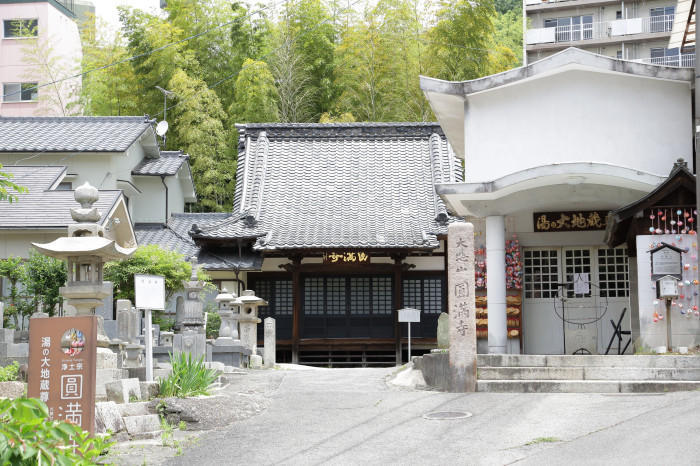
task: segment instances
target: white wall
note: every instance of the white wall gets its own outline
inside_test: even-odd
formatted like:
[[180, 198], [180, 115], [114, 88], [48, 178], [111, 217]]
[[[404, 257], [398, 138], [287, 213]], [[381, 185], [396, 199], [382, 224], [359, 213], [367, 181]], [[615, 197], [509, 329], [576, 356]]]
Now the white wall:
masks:
[[[666, 345], [667, 319], [664, 301], [659, 299], [658, 304], [654, 304], [656, 291], [651, 280], [651, 264], [649, 252], [651, 243], [665, 242], [683, 248], [690, 248], [690, 252], [682, 254], [682, 262], [690, 264], [690, 269], [683, 272], [683, 279], [691, 281], [691, 286], [685, 286], [680, 290], [687, 298], [676, 300], [684, 305], [683, 311], [694, 305], [700, 305], [700, 297], [693, 294], [698, 290], [698, 286], [692, 285], [692, 281], [698, 278], [698, 271], [692, 268], [698, 266], [697, 255], [697, 248], [692, 246], [697, 244], [697, 236], [689, 235], [679, 235], [683, 241], [678, 240], [676, 235], [644, 235], [636, 237], [639, 290], [639, 311], [641, 344], [650, 349]], [[700, 319], [694, 315], [682, 315], [678, 306], [672, 306], [672, 337], [673, 347], [682, 346], [692, 347], [700, 343]], [[664, 319], [653, 323], [653, 312], [663, 313]]]
[[23, 231], [12, 232], [4, 231], [0, 231], [0, 259], [7, 258], [11, 256], [29, 258], [29, 252], [33, 249], [30, 243], [48, 243], [61, 236], [65, 236], [65, 230], [62, 231], [48, 232], [42, 233]]
[[676, 159], [682, 157], [688, 160], [692, 157], [691, 97], [689, 83], [665, 81], [595, 72], [570, 70], [554, 75], [499, 88], [468, 97], [468, 111], [465, 119], [466, 151], [465, 173], [467, 182], [489, 181], [525, 169], [554, 163], [575, 162], [593, 162], [613, 164], [665, 176]]

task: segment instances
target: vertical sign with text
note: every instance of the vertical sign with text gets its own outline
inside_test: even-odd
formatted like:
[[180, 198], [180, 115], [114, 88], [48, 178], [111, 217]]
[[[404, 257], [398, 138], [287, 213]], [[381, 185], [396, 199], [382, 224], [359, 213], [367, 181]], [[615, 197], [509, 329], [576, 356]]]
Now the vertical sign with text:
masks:
[[34, 318], [30, 321], [28, 380], [27, 396], [40, 399], [48, 405], [50, 419], [67, 421], [80, 426], [85, 430], [94, 433], [97, 331], [97, 316], [92, 316], [73, 317]]

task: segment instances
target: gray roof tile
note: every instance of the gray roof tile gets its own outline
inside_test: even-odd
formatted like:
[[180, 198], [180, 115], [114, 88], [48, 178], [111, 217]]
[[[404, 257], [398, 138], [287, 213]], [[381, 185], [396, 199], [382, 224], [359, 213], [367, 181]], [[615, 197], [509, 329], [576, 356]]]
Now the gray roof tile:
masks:
[[182, 164], [189, 159], [189, 155], [184, 154], [180, 151], [161, 151], [160, 157], [154, 158], [144, 158], [132, 171], [132, 175], [149, 176], [162, 176], [160, 175], [171, 176], [176, 175]]
[[237, 250], [209, 248], [201, 251], [188, 234], [193, 224], [206, 226], [214, 222], [219, 222], [232, 215], [227, 213], [181, 213], [172, 215], [167, 225], [136, 225], [135, 231], [139, 245], [156, 244], [165, 249], [175, 251], [189, 257], [197, 255], [199, 264], [207, 270], [229, 270], [236, 268], [243, 270], [259, 270], [262, 263], [262, 258], [259, 254], [243, 251], [240, 258]]
[[253, 124], [238, 126], [241, 140], [238, 163], [238, 178], [233, 216], [214, 225], [200, 227], [193, 237], [206, 239], [257, 238], [253, 248], [257, 250], [270, 250], [316, 248], [436, 248], [438, 243], [435, 235], [446, 233], [447, 223], [455, 219], [446, 213], [444, 202], [434, 192], [434, 183], [462, 181], [461, 164], [455, 157], [439, 125], [435, 123], [353, 123], [347, 124]]
[[[65, 173], [66, 168], [62, 166], [3, 166], [2, 171], [13, 175], [13, 182], [28, 189], [27, 193], [19, 194], [17, 202], [0, 201], [0, 229], [64, 228], [71, 224], [75, 223], [70, 216], [70, 209], [81, 206], [74, 200], [74, 191], [54, 190], [49, 190]], [[99, 190], [99, 199], [94, 205], [102, 215], [100, 222], [104, 222], [107, 215], [121, 195], [121, 191], [115, 191]]]
[[0, 152], [31, 152], [35, 151], [54, 152], [82, 151], [87, 152], [124, 152], [147, 130], [153, 131], [151, 123], [144, 116], [128, 116], [126, 117], [0, 117]]

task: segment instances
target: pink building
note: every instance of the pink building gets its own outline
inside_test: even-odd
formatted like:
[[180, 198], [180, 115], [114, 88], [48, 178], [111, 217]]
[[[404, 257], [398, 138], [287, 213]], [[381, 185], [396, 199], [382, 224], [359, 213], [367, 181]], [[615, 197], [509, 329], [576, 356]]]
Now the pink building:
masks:
[[79, 32], [75, 17], [73, 0], [0, 0], [0, 91], [2, 95], [0, 102], [0, 116], [63, 116], [81, 113], [76, 105], [81, 83], [80, 77], [41, 87], [37, 87], [75, 74], [79, 71], [82, 54]]

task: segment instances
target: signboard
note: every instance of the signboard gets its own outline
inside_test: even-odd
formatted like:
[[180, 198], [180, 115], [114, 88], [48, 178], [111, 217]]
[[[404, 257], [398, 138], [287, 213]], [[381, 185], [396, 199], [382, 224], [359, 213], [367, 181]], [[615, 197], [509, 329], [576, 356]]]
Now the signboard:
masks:
[[661, 243], [660, 246], [650, 251], [651, 257], [651, 266], [652, 280], [657, 280], [667, 275], [671, 276], [679, 280], [682, 280], [682, 258], [681, 256], [682, 250], [666, 243]]
[[533, 216], [534, 232], [554, 232], [606, 230], [606, 217], [609, 211], [559, 211], [557, 212], [535, 212]]
[[139, 274], [134, 274], [135, 286], [135, 307], [138, 309], [161, 310], [165, 310], [165, 284], [163, 276]]
[[420, 322], [420, 310], [416, 309], [409, 308], [399, 309], [398, 312], [399, 313], [398, 318], [399, 322]]
[[657, 292], [657, 299], [671, 299], [679, 297], [679, 285], [678, 287], [679, 280], [672, 276], [667, 275], [657, 280], [656, 284]]
[[341, 251], [339, 252], [328, 252], [323, 255], [323, 264], [338, 264], [342, 263], [361, 264], [370, 264], [370, 257], [368, 253], [360, 251]]
[[29, 346], [28, 383], [27, 393], [29, 397], [37, 398], [47, 404], [50, 419], [70, 422], [93, 434], [94, 430], [97, 332], [97, 316], [92, 316], [73, 317], [34, 318], [30, 320]]

